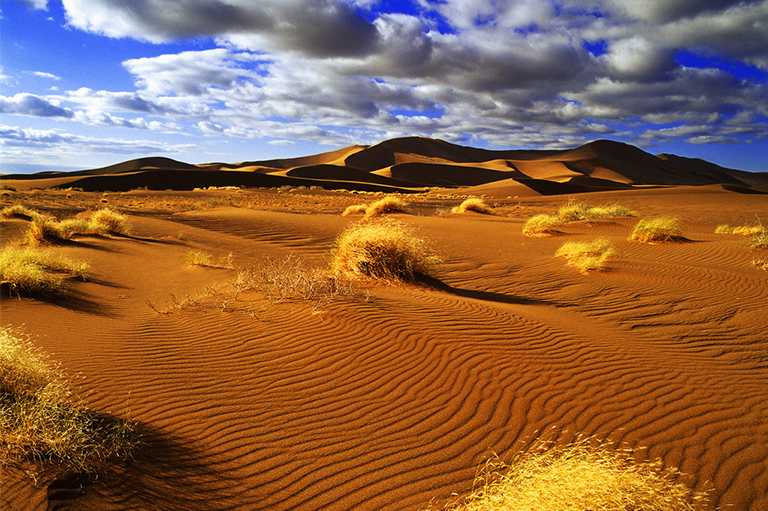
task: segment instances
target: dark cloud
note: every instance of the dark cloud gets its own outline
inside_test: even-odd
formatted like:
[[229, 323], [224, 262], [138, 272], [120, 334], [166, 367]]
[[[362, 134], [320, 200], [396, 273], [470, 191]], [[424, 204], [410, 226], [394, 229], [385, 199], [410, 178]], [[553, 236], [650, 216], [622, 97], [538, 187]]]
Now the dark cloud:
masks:
[[35, 95], [25, 93], [21, 93], [11, 97], [0, 97], [0, 113], [24, 115], [39, 117], [54, 117], [71, 118], [75, 114], [69, 109], [63, 108], [53, 103], [49, 100]]
[[201, 37], [218, 37], [233, 41], [252, 49], [294, 51], [318, 57], [365, 55], [376, 46], [377, 29], [351, 6], [338, 0], [264, 0], [260, 1], [228, 0], [110, 0], [63, 0], [69, 25], [80, 29], [113, 37], [128, 37], [155, 42], [166, 42], [174, 40]]

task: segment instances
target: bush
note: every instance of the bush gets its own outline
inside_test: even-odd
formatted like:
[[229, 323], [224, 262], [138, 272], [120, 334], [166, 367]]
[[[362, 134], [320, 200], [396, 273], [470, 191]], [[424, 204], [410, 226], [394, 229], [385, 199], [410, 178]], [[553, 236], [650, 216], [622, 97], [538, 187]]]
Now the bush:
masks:
[[542, 442], [535, 442], [533, 446], [516, 456], [509, 466], [492, 459], [476, 480], [473, 493], [458, 503], [450, 505], [447, 509], [466, 511], [516, 511], [520, 510], [553, 511], [576, 510], [658, 511], [690, 511], [707, 509], [707, 494], [694, 492], [685, 486], [674, 481], [679, 472], [672, 469], [663, 471], [660, 462], [635, 463], [631, 451], [613, 449], [586, 439], [561, 447]]
[[333, 248], [332, 270], [335, 274], [356, 277], [366, 276], [391, 281], [418, 282], [435, 275], [435, 267], [439, 262], [439, 258], [431, 254], [425, 241], [415, 236], [412, 229], [397, 221], [387, 219], [373, 222], [365, 221], [349, 226], [337, 239]]
[[590, 271], [601, 271], [605, 269], [605, 264], [608, 258], [613, 254], [613, 250], [610, 245], [609, 241], [605, 239], [598, 239], [591, 242], [566, 242], [559, 248], [555, 254], [556, 257], [565, 257], [569, 266], [573, 266], [581, 272], [586, 274]]
[[625, 207], [615, 203], [602, 206], [590, 206], [584, 202], [579, 202], [572, 199], [559, 208], [557, 215], [560, 221], [564, 222], [575, 221], [589, 221], [600, 218], [610, 218], [626, 216], [635, 216], [635, 212]]
[[393, 196], [387, 196], [369, 205], [354, 205], [346, 208], [342, 215], [345, 216], [360, 214], [364, 214], [367, 218], [374, 217], [397, 212], [408, 213], [408, 204], [397, 197]]
[[10, 293], [20, 295], [40, 294], [47, 295], [66, 295], [69, 287], [67, 279], [74, 278], [86, 279], [88, 268], [86, 263], [74, 261], [64, 257], [56, 257], [50, 252], [35, 248], [27, 247], [23, 248], [11, 247], [5, 247], [0, 252], [0, 282], [9, 288]]
[[522, 233], [526, 236], [545, 236], [553, 234], [556, 232], [555, 228], [560, 225], [560, 220], [555, 216], [544, 214], [538, 214], [527, 220], [523, 226]]
[[482, 199], [476, 198], [468, 198], [459, 205], [451, 209], [451, 212], [455, 214], [462, 214], [471, 211], [483, 214], [493, 214], [492, 210]]
[[25, 218], [30, 220], [40, 215], [41, 214], [24, 206], [19, 204], [14, 205], [6, 207], [0, 210], [0, 219], [6, 219], [16, 217], [20, 217]]
[[71, 390], [58, 365], [52, 362], [29, 342], [4, 327], [0, 332], [0, 412], [0, 465], [13, 465], [23, 461], [48, 464], [80, 472], [94, 472], [105, 459], [114, 456], [126, 456], [137, 445], [138, 437], [135, 424], [125, 420], [114, 419], [91, 412], [74, 399]]
[[629, 241], [652, 242], [662, 242], [679, 241], [683, 239], [683, 232], [681, 223], [676, 218], [664, 217], [648, 220], [640, 220], [635, 226], [629, 237]]
[[108, 233], [121, 234], [129, 234], [131, 230], [130, 226], [125, 217], [125, 216], [114, 210], [108, 208], [104, 208], [96, 212], [91, 218], [90, 222], [92, 231], [96, 233], [104, 234]]

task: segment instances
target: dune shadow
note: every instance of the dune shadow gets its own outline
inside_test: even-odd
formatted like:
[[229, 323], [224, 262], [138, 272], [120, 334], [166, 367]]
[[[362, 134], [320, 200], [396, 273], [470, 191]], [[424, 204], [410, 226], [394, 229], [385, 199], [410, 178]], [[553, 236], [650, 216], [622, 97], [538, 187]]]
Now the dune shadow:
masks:
[[21, 299], [25, 298], [47, 303], [59, 307], [70, 310], [105, 317], [113, 316], [113, 309], [86, 296], [67, 293], [62, 295], [39, 292], [26, 292], [20, 295], [12, 289], [8, 283], [2, 283], [0, 286], [0, 297], [3, 301]]
[[129, 459], [118, 465], [112, 465], [92, 483], [90, 499], [96, 497], [109, 502], [118, 502], [122, 509], [201, 511], [218, 511], [243, 505], [239, 498], [242, 481], [234, 475], [216, 469], [216, 464], [209, 454], [204, 453], [185, 441], [167, 432], [152, 428], [144, 424], [139, 427], [142, 443]]
[[433, 277], [422, 277], [421, 283], [435, 289], [460, 297], [489, 302], [516, 305], [559, 306], [556, 303], [544, 300], [538, 300], [525, 298], [489, 291], [474, 290], [458, 288]]

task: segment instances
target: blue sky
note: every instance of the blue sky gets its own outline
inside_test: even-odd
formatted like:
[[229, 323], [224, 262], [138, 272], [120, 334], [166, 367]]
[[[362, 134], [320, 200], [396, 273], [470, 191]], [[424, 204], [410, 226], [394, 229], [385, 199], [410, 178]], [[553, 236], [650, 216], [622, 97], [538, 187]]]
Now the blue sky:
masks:
[[3, 0], [0, 6], [0, 173], [93, 168], [143, 156], [161, 155], [192, 163], [255, 160], [308, 155], [355, 144], [371, 144], [394, 137], [420, 135], [491, 149], [527, 148], [542, 149], [567, 148], [603, 138], [631, 143], [653, 153], [668, 152], [707, 160], [736, 169], [768, 171], [768, 0], [514, 0]]

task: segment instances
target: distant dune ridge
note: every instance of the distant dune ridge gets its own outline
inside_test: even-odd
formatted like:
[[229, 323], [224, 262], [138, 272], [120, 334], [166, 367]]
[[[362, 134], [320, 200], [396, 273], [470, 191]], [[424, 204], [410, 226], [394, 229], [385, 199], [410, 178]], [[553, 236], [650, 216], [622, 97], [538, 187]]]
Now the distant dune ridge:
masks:
[[562, 150], [517, 150], [495, 151], [458, 145], [439, 140], [420, 137], [408, 137], [388, 140], [372, 146], [354, 146], [306, 157], [233, 163], [213, 163], [194, 165], [162, 157], [149, 157], [132, 160], [101, 168], [71, 172], [45, 172], [29, 175], [3, 175], [3, 184], [19, 189], [76, 187], [88, 191], [125, 191], [136, 188], [185, 190], [213, 186], [276, 187], [283, 186], [318, 186], [323, 188], [369, 191], [411, 192], [426, 187], [482, 187], [497, 194], [522, 195], [549, 195], [612, 190], [651, 185], [722, 185], [729, 190], [747, 193], [768, 193], [768, 172], [754, 173], [725, 168], [706, 161], [667, 154], [653, 155], [631, 145], [607, 140], [598, 140], [574, 149]]

